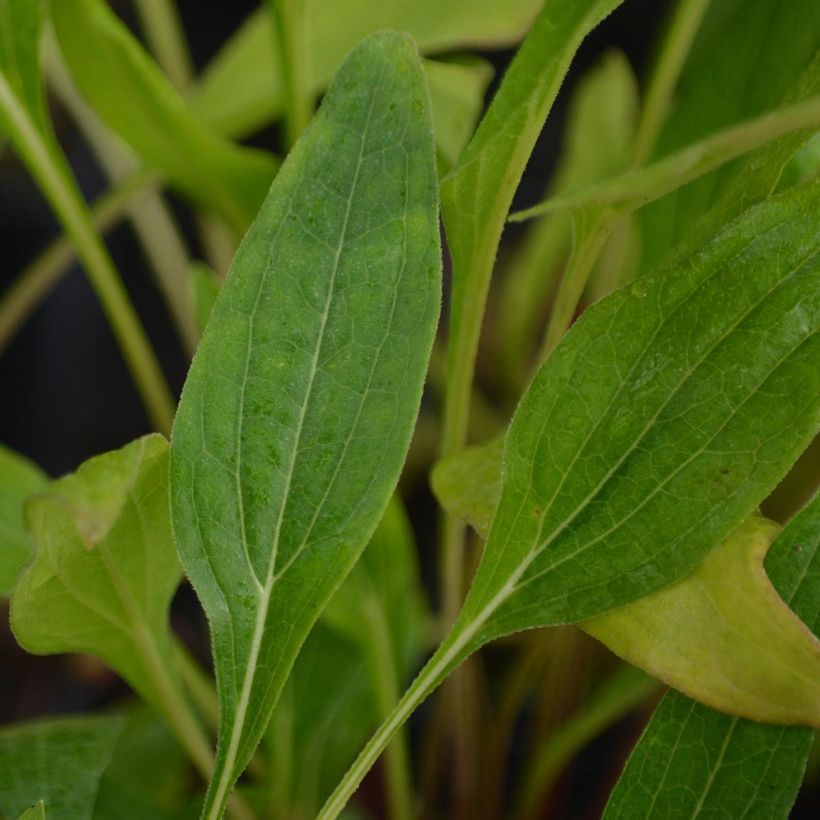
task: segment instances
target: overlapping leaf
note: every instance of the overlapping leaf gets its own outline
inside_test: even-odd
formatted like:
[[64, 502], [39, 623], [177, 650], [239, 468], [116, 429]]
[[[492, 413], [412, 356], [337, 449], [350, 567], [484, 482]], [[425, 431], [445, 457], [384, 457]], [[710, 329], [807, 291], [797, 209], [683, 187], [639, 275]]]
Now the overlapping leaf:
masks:
[[171, 463], [173, 520], [182, 559], [209, 616], [222, 714], [216, 772], [205, 814], [219, 817], [228, 793], [258, 743], [297, 651], [324, 604], [356, 560], [379, 519], [397, 479], [415, 419], [439, 305], [440, 267], [434, 158], [427, 88], [414, 46], [407, 36], [381, 33], [366, 40], [346, 59], [314, 120], [287, 159], [256, 222], [243, 243], [218, 298], [185, 387], [174, 429]]
[[11, 622], [17, 639], [25, 649], [36, 654], [83, 652], [93, 653], [121, 675], [149, 702], [166, 714], [177, 706], [168, 702], [163, 682], [176, 675], [168, 615], [170, 601], [180, 581], [181, 571], [171, 535], [167, 492], [168, 444], [162, 436], [154, 435], [138, 440], [117, 451], [88, 460], [76, 473], [49, 484], [42, 493], [29, 499], [25, 509], [26, 524], [34, 544], [34, 558], [21, 575], [12, 595]]
[[[658, 707], [648, 727], [631, 756], [606, 808], [605, 820], [650, 818], [655, 817], [690, 818], [712, 814], [736, 818], [765, 817], [772, 820], [787, 819], [799, 787], [812, 741], [812, 730], [764, 725], [718, 713], [678, 693], [670, 691]], [[772, 583], [788, 604], [817, 635], [820, 625], [820, 495], [784, 528], [767, 554], [765, 566]]]
[[77, 86], [106, 124], [124, 138], [149, 167], [159, 170], [187, 195], [211, 210], [222, 215], [236, 231], [243, 233], [261, 204], [276, 170], [276, 163], [270, 155], [257, 150], [237, 146], [217, 136], [202, 123], [103, 0], [54, 0], [51, 5], [53, 23], [63, 56]]

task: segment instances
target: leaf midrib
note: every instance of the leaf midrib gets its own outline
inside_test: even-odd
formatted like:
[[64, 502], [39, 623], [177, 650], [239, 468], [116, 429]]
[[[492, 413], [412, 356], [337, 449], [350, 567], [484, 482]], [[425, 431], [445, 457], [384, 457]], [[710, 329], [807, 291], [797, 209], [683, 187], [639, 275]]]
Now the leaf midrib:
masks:
[[[277, 577], [274, 570], [284, 513], [296, 464], [307, 411], [315, 380], [331, 303], [335, 294], [335, 286], [339, 264], [347, 236], [348, 223], [357, 187], [374, 104], [381, 83], [382, 69], [372, 89], [367, 116], [360, 135], [360, 147], [343, 223], [331, 273], [331, 279], [312, 360], [310, 374], [298, 420], [295, 441], [282, 495], [265, 584], [258, 594], [258, 605], [251, 645], [239, 700], [233, 715], [233, 723], [227, 752], [222, 763], [220, 779], [216, 787], [215, 795], [219, 798], [211, 803], [210, 817], [214, 817], [214, 808], [218, 814], [221, 807], [217, 804], [224, 799], [236, 760], [252, 689], [273, 587]], [[263, 282], [264, 276], [260, 281], [260, 287], [250, 317], [251, 331]], [[249, 330], [248, 346], [250, 352], [252, 334]], [[241, 449], [237, 450], [237, 463], [241, 457]], [[247, 379], [241, 388], [243, 397]]]

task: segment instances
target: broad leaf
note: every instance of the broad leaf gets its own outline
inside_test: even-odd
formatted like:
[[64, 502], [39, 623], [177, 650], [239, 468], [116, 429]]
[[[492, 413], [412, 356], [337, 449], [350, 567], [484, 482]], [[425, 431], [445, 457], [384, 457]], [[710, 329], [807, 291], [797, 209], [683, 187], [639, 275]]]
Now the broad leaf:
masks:
[[24, 457], [0, 445], [0, 597], [6, 597], [10, 594], [16, 578], [21, 568], [31, 555], [31, 543], [23, 523], [23, 503], [26, 497], [42, 489], [48, 480], [39, 468]]
[[20, 577], [12, 595], [11, 624], [19, 643], [28, 651], [37, 654], [84, 652], [96, 655], [129, 682], [147, 701], [167, 715], [178, 707], [168, 699], [167, 681], [177, 676], [169, 625], [169, 605], [182, 573], [171, 536], [167, 492], [168, 444], [162, 436], [151, 435], [110, 453], [88, 460], [72, 475], [59, 479], [28, 500], [25, 509], [26, 524], [34, 544], [34, 557]]
[[110, 758], [112, 748], [123, 726], [122, 719], [109, 717], [81, 717], [77, 718], [56, 718], [0, 729], [0, 812], [12, 819], [42, 800], [47, 817], [57, 820], [91, 820], [100, 777]]
[[[710, 5], [693, 45], [679, 82], [676, 97], [677, 102], [659, 136], [654, 158], [663, 157], [711, 134], [743, 120], [749, 119], [789, 101], [798, 102], [789, 93], [820, 50], [820, 28], [806, 24], [817, 13], [813, 0], [796, 0], [787, 4], [772, 0], [721, 0]], [[687, 235], [697, 218], [726, 194], [735, 181], [756, 186], [776, 183], [777, 175], [771, 182], [759, 167], [752, 170], [741, 160], [725, 166], [652, 205], [641, 213], [641, 223], [646, 242], [641, 262], [643, 271], [653, 271]], [[746, 200], [745, 208], [754, 202]]]
[[770, 493], [817, 431], [820, 414], [820, 231], [816, 217], [820, 194], [820, 180], [793, 189], [747, 212], [712, 238], [697, 254], [615, 293], [588, 309], [539, 371], [514, 415], [506, 440], [500, 500], [473, 584], [453, 629], [371, 740], [322, 809], [321, 820], [335, 818], [394, 731], [457, 664], [485, 642], [521, 629], [581, 621], [671, 585], [686, 574]]
[[[48, 131], [41, 75], [39, 68], [39, 41], [45, 15], [45, 0], [0, 0], [0, 71], [12, 91], [28, 111], [36, 126], [44, 133]], [[0, 113], [0, 132], [4, 130], [2, 115]]]
[[325, 603], [355, 562], [382, 514], [403, 462], [417, 411], [439, 306], [440, 267], [435, 170], [428, 97], [422, 68], [410, 38], [387, 32], [367, 39], [345, 61], [314, 119], [286, 161], [257, 220], [241, 246], [217, 301], [188, 377], [174, 427], [171, 466], [173, 521], [182, 560], [209, 617], [222, 715], [216, 773], [207, 802], [207, 816], [219, 817], [227, 794], [258, 743], [298, 649]]
[[[325, 4], [314, 1], [306, 3], [309, 66], [308, 78], [316, 94], [325, 88], [348, 50], [364, 37], [382, 28], [410, 32], [423, 54], [477, 46], [486, 47], [511, 45], [525, 33], [543, 0], [509, 0], [501, 5], [494, 0], [448, 2], [444, 4], [431, 0], [408, 3], [403, 0], [335, 0], [332, 15]], [[194, 103], [198, 111], [221, 132], [233, 136], [245, 136], [281, 115], [284, 95], [281, 78], [277, 71], [280, 59], [276, 50], [278, 38], [272, 36], [272, 21], [267, 8], [263, 7], [252, 14], [206, 69], [196, 93]], [[435, 129], [441, 145], [451, 140], [444, 127], [450, 117], [445, 116]], [[439, 108], [438, 83], [431, 77], [434, 119]], [[473, 72], [474, 89], [483, 97], [483, 84], [479, 80], [485, 69]], [[447, 88], [448, 96], [464, 85], [462, 79]]]
[[[763, 558], [778, 527], [757, 515], [734, 530], [726, 540], [714, 548], [691, 574], [671, 586], [579, 623], [580, 627], [625, 659], [703, 703], [733, 715], [771, 723], [817, 725], [820, 721], [820, 643], [780, 598], [763, 571]], [[501, 482], [501, 454], [499, 440], [485, 445], [470, 447], [438, 464], [433, 475], [433, 487], [443, 506], [475, 527], [485, 538], [499, 498]]]
[[[764, 817], [768, 820], [787, 820], [802, 778], [812, 741], [812, 730], [762, 725], [718, 713], [672, 691], [663, 700], [634, 751], [610, 799], [605, 815], [606, 820], [662, 817], [689, 818], [699, 816]], [[789, 606], [818, 634], [820, 627], [820, 495], [789, 523], [768, 551], [765, 566], [772, 583]]]
[[79, 89], [106, 124], [126, 140], [148, 167], [161, 171], [169, 181], [191, 198], [224, 217], [237, 232], [243, 233], [261, 204], [276, 170], [275, 160], [264, 152], [234, 145], [214, 134], [192, 113], [183, 99], [103, 0], [53, 0], [51, 7], [55, 31], [66, 63]]
[[667, 586], [693, 569], [709, 549], [754, 509], [785, 473], [816, 431], [820, 406], [820, 345], [815, 335], [820, 318], [818, 202], [820, 185], [812, 182], [752, 210], [714, 237], [698, 254], [591, 307], [542, 368], [519, 406], [507, 437], [501, 497], [480, 566], [455, 632], [458, 645], [473, 646], [517, 629], [585, 619]]

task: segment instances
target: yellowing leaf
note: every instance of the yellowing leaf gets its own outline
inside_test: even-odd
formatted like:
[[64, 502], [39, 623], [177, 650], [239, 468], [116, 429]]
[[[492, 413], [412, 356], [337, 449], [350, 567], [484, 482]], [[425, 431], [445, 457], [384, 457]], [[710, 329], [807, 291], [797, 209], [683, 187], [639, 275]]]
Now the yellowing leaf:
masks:
[[764, 519], [752, 517], [707, 555], [703, 562], [683, 581], [605, 614], [583, 622], [582, 627], [624, 659], [640, 667], [689, 696], [720, 711], [763, 722], [788, 725], [803, 724], [820, 727], [820, 641], [780, 598], [763, 569], [763, 559], [779, 527]]

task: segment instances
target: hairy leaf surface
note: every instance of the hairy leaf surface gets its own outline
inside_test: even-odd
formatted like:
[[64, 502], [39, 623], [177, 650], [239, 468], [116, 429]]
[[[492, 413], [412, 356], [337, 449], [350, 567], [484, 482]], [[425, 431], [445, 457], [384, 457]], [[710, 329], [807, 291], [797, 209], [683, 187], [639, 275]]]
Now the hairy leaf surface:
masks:
[[275, 158], [259, 150], [237, 146], [215, 135], [190, 110], [187, 104], [105, 2], [98, 0], [52, 0], [52, 16], [59, 44], [67, 65], [79, 89], [106, 124], [126, 140], [147, 165], [160, 171], [185, 194], [223, 217], [237, 232], [242, 233], [251, 222], [267, 191], [276, 169]]
[[[812, 741], [811, 729], [762, 725], [716, 712], [676, 692], [669, 692], [657, 709], [650, 724], [634, 750], [604, 812], [606, 820], [650, 818], [660, 816], [679, 819], [715, 815], [737, 818], [762, 817], [772, 820], [787, 819], [801, 782]], [[765, 568], [774, 587], [798, 616], [818, 635], [820, 623], [820, 495], [816, 498], [785, 527], [766, 555]]]
[[34, 557], [20, 577], [12, 595], [11, 622], [17, 639], [27, 651], [37, 654], [84, 652], [94, 654], [125, 678], [150, 703], [165, 713], [174, 708], [159, 681], [176, 673], [169, 623], [169, 603], [180, 581], [181, 569], [173, 544], [168, 507], [168, 444], [162, 436], [151, 435], [110, 453], [90, 459], [73, 474], [47, 485], [42, 493], [29, 499], [25, 507], [26, 524], [34, 544]]
[[100, 777], [110, 758], [112, 749], [124, 723], [118, 717], [79, 717], [50, 719], [0, 729], [0, 810], [6, 817], [15, 818], [42, 799], [47, 817], [62, 820], [91, 820]]
[[0, 597], [6, 597], [10, 594], [16, 578], [21, 568], [31, 555], [31, 542], [23, 523], [23, 503], [26, 497], [40, 490], [46, 485], [48, 478], [36, 465], [21, 455], [0, 445]]
[[351, 52], [329, 90], [318, 113], [286, 161], [257, 220], [243, 242], [217, 301], [188, 377], [174, 427], [171, 464], [173, 523], [182, 558], [210, 620], [222, 714], [216, 774], [207, 804], [208, 816], [219, 816], [227, 793], [257, 745], [300, 645], [327, 600], [354, 563], [379, 520], [398, 477], [417, 412], [439, 306], [441, 260], [438, 234], [435, 168], [428, 95], [421, 65], [411, 40], [402, 34], [375, 34]]

